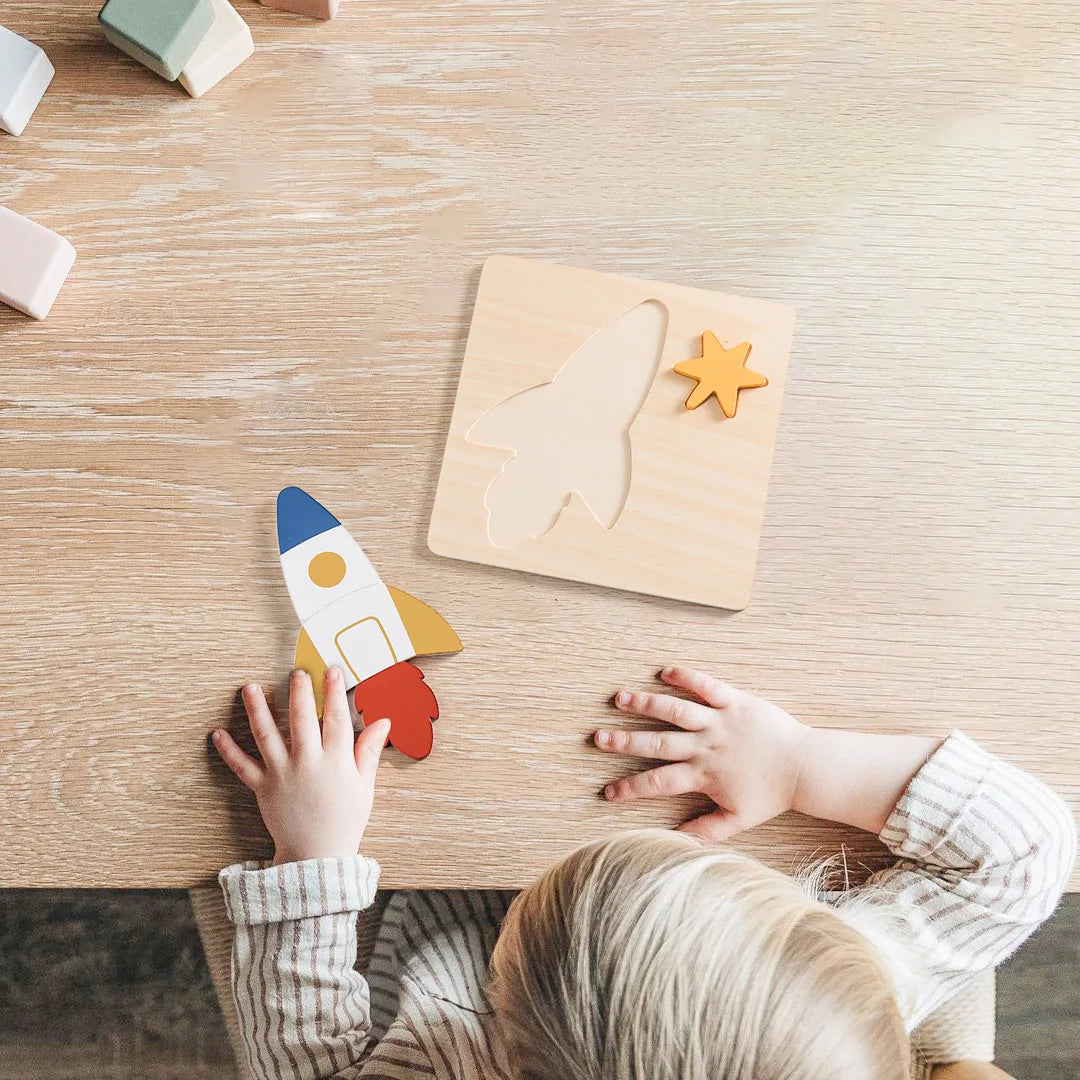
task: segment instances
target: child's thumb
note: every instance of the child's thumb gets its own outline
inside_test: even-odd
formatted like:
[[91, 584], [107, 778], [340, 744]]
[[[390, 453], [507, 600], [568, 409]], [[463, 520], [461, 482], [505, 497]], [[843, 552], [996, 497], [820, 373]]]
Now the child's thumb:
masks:
[[677, 830], [691, 834], [708, 843], [719, 843], [731, 837], [746, 827], [732, 812], [723, 810], [716, 810], [679, 825]]
[[373, 778], [383, 750], [387, 743], [391, 728], [391, 720], [381, 719], [365, 726], [356, 739], [354, 749], [357, 768], [365, 776], [369, 775]]

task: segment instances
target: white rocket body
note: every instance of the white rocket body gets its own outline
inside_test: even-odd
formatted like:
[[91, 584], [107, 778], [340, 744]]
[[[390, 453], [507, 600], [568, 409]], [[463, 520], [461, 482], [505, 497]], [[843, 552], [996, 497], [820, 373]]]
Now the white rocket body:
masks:
[[[346, 689], [399, 662], [411, 659], [416, 653], [389, 592], [363, 551], [343, 526], [337, 525], [305, 540], [281, 554], [282, 571], [296, 614], [327, 667], [338, 667], [345, 675]], [[332, 587], [319, 586], [312, 579], [309, 568], [314, 557], [327, 552], [341, 556], [346, 568], [344, 577]]]

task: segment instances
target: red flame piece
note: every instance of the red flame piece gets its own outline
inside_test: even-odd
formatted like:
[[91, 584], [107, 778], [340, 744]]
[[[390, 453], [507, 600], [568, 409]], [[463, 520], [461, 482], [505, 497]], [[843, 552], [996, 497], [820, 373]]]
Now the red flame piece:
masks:
[[354, 702], [357, 712], [363, 715], [365, 725], [384, 718], [390, 719], [392, 724], [388, 742], [408, 757], [421, 761], [429, 755], [433, 744], [433, 722], [440, 715], [437, 700], [419, 668], [408, 662], [400, 662], [370, 677], [357, 685], [354, 692]]

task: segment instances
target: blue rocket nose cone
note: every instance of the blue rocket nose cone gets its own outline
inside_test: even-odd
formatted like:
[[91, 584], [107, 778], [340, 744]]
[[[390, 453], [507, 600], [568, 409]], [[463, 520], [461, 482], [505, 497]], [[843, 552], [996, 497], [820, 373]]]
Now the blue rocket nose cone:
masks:
[[307, 540], [337, 526], [341, 523], [317, 501], [298, 487], [291, 486], [281, 490], [277, 497], [276, 515], [279, 552], [283, 554]]

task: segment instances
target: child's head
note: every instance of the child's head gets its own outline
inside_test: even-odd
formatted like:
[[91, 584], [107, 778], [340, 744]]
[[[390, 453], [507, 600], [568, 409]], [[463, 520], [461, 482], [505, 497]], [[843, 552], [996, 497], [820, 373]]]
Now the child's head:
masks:
[[568, 1080], [824, 1080], [900, 1080], [908, 1075], [908, 1041], [887, 968], [870, 941], [790, 878], [736, 852], [709, 850], [684, 834], [653, 830], [628, 833], [586, 846], [548, 872], [513, 903], [493, 957], [493, 1001], [519, 1073], [525, 1080], [558, 1077]]

